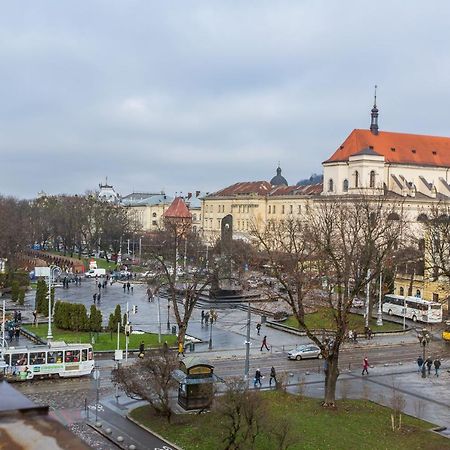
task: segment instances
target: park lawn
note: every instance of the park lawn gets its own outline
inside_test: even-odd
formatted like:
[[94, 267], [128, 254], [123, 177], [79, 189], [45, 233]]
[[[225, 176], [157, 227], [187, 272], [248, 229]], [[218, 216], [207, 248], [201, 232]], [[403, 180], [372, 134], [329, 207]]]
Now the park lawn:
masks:
[[[331, 309], [327, 308], [321, 308], [316, 312], [306, 315], [306, 325], [311, 329], [335, 329], [335, 321], [334, 321]], [[376, 326], [376, 319], [370, 318], [369, 325], [373, 332], [384, 331], [395, 331], [403, 329], [401, 324], [383, 320], [383, 326]], [[355, 330], [359, 333], [364, 333], [364, 328], [365, 320], [362, 315], [350, 313], [349, 316], [349, 329]], [[297, 319], [293, 316], [291, 316], [281, 324], [295, 328], [300, 328]]]
[[[95, 340], [94, 346], [94, 351], [114, 350], [117, 349], [117, 333], [103, 332], [99, 333], [79, 332], [63, 330], [53, 327], [52, 330], [55, 341], [64, 341], [67, 343], [90, 343], [93, 336]], [[129, 350], [138, 349], [142, 339], [147, 347], [159, 347], [158, 335], [151, 333], [145, 333], [143, 334], [131, 334], [129, 341]], [[45, 339], [47, 335], [47, 324], [39, 324], [38, 327], [31, 326], [25, 326], [26, 329]], [[167, 342], [170, 347], [176, 345], [176, 335], [168, 334], [170, 335], [161, 335], [161, 343]], [[120, 349], [125, 349], [125, 336], [121, 332], [119, 341]]]
[[[319, 400], [292, 395], [277, 391], [259, 393], [269, 402], [264, 409], [265, 416], [269, 418], [268, 425], [262, 426], [256, 439], [255, 450], [272, 450], [277, 447], [270, 429], [280, 429], [285, 421], [290, 421], [293, 440], [290, 450], [309, 450], [326, 449], [341, 450], [356, 449], [437, 450], [450, 449], [450, 442], [445, 438], [427, 431], [433, 425], [410, 416], [402, 415], [403, 430], [393, 432], [391, 428], [391, 410], [366, 400], [339, 400], [337, 410], [327, 410], [322, 408]], [[185, 450], [216, 450], [225, 448], [223, 423], [225, 419], [216, 412], [198, 415], [194, 414], [175, 415], [170, 425], [166, 419], [154, 415], [148, 405], [133, 410], [130, 415], [136, 420]]]
[[[82, 261], [85, 267], [85, 268], [89, 268], [89, 262], [92, 258], [93, 259], [97, 262], [97, 268], [103, 268], [107, 270], [107, 271], [114, 270], [115, 270], [117, 265], [114, 261], [107, 262], [106, 259], [102, 258], [96, 258], [92, 257], [86, 258], [82, 257], [81, 260], [76, 253], [72, 258], [77, 259]], [[61, 256], [64, 256], [64, 255], [63, 252], [59, 252], [51, 250], [49, 251], [45, 251], [48, 253]], [[68, 252], [65, 256], [70, 257], [71, 256]]]

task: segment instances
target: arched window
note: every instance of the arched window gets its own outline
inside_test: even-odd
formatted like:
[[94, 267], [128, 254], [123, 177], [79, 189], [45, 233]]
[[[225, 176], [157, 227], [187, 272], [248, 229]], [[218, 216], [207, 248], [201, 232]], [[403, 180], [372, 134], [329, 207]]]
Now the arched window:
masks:
[[421, 292], [418, 288], [416, 291], [416, 297], [421, 298]]
[[370, 173], [370, 188], [375, 188], [375, 171], [372, 170]]
[[404, 288], [402, 287], [400, 287], [400, 294], [398, 295], [404, 296]]
[[355, 171], [355, 188], [358, 188], [359, 186], [359, 172], [357, 171]]
[[348, 192], [349, 184], [348, 179], [345, 179], [343, 182], [343, 190], [344, 192]]
[[328, 186], [328, 190], [329, 192], [333, 192], [334, 188], [334, 184], [333, 179], [329, 179]]

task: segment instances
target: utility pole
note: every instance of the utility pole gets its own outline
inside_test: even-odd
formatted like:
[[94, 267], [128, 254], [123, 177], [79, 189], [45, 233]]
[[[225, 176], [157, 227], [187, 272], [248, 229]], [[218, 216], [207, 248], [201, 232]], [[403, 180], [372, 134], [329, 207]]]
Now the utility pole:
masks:
[[368, 269], [367, 274], [367, 279], [366, 277], [367, 282], [366, 291], [365, 320], [365, 324], [366, 330], [369, 326], [369, 323], [370, 309], [369, 305], [370, 301], [370, 277], [371, 273], [370, 269]]
[[161, 316], [160, 305], [160, 301], [159, 294], [157, 298], [158, 308], [158, 342], [161, 343]]
[[246, 383], [248, 388], [249, 378], [249, 370], [250, 348], [250, 332], [251, 316], [250, 305], [250, 301], [248, 301], [247, 318], [247, 330], [245, 346], [246, 346], [246, 352], [245, 367], [244, 380]]

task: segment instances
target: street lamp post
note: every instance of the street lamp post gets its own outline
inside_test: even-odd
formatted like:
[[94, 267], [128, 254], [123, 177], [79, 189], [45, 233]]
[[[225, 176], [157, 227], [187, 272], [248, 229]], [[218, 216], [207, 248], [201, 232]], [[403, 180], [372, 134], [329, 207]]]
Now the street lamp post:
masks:
[[210, 351], [212, 348], [212, 336], [213, 320], [214, 320], [212, 315], [211, 314], [210, 321], [210, 330], [209, 339], [209, 343], [208, 347]]
[[427, 330], [428, 329], [423, 328], [418, 336], [419, 342], [422, 347], [423, 354], [422, 356], [423, 360], [422, 371], [422, 378], [426, 378], [426, 367], [425, 362], [426, 350], [426, 346], [429, 344], [431, 337]]
[[167, 312], [168, 310], [167, 317], [167, 331], [170, 331], [170, 305], [169, 300], [168, 298]]
[[61, 272], [61, 270], [58, 266], [54, 265], [49, 266], [48, 279], [48, 328], [47, 341], [51, 341], [53, 339], [52, 330], [52, 304], [51, 297], [52, 283], [56, 273]]
[[383, 325], [382, 310], [382, 271], [380, 271], [379, 286], [379, 300], [378, 305], [377, 322], [377, 326], [381, 326]]
[[366, 298], [365, 313], [365, 326], [366, 330], [367, 330], [369, 326], [370, 314], [370, 280], [371, 272], [368, 268], [367, 275]]

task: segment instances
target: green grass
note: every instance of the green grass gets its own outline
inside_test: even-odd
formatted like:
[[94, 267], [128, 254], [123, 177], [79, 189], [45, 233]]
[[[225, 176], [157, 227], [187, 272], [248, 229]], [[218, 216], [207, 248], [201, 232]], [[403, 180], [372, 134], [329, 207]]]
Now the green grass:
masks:
[[[337, 410], [327, 410], [321, 407], [319, 400], [296, 396], [276, 391], [259, 393], [267, 402], [264, 408], [264, 415], [269, 418], [268, 425], [261, 427], [256, 440], [255, 450], [271, 450], [277, 448], [270, 428], [276, 429], [288, 419], [292, 424], [290, 429], [294, 439], [290, 450], [315, 450], [320, 449], [347, 450], [351, 449], [366, 450], [388, 449], [405, 450], [441, 450], [450, 448], [450, 442], [445, 438], [426, 431], [433, 425], [410, 416], [402, 415], [403, 430], [393, 432], [391, 428], [391, 410], [371, 402], [363, 400], [347, 400], [339, 401]], [[198, 415], [194, 414], [176, 415], [171, 424], [167, 423], [166, 419], [154, 416], [147, 405], [131, 411], [131, 417], [186, 450], [216, 450], [225, 448], [223, 423], [225, 419], [216, 412]]]
[[[77, 254], [74, 254], [72, 258], [77, 259], [82, 261], [86, 269], [90, 268], [89, 267], [89, 260], [94, 259], [97, 263], [97, 268], [103, 268], [107, 270], [115, 270], [117, 265], [114, 261], [107, 262], [106, 259], [101, 258], [85, 258], [83, 257], [80, 259]], [[45, 251], [48, 253], [60, 256], [64, 256], [64, 253], [51, 250], [49, 251]], [[70, 258], [70, 253], [67, 253], [65, 256]]]
[[[111, 339], [111, 333], [107, 332], [98, 333], [79, 332], [63, 330], [53, 327], [52, 331], [55, 341], [64, 341], [67, 343], [90, 343], [93, 336], [95, 338], [94, 351], [109, 350], [113, 350], [117, 349], [117, 333], [113, 333]], [[143, 339], [146, 347], [155, 347], [159, 346], [157, 334], [149, 333], [143, 334], [134, 334], [130, 335], [129, 344], [129, 349], [138, 349], [141, 342]], [[39, 324], [38, 327], [29, 326], [25, 326], [26, 329], [45, 339], [47, 335], [47, 324]], [[170, 347], [176, 344], [176, 336], [169, 334], [160, 336], [163, 344], [166, 340]], [[120, 349], [125, 349], [125, 336], [121, 332], [119, 341]]]
[[[323, 308], [314, 313], [307, 314], [306, 319], [306, 324], [309, 329], [335, 329], [336, 327], [332, 312], [329, 308]], [[385, 321], [383, 321], [383, 326], [376, 326], [376, 319], [370, 319], [369, 325], [373, 332], [382, 331], [393, 331], [400, 330], [403, 328], [401, 324]], [[365, 320], [363, 316], [356, 314], [349, 313], [349, 329], [355, 330], [359, 333], [363, 333], [364, 331]], [[294, 316], [290, 316], [283, 324], [294, 328], [299, 328], [299, 324], [297, 320]]]

